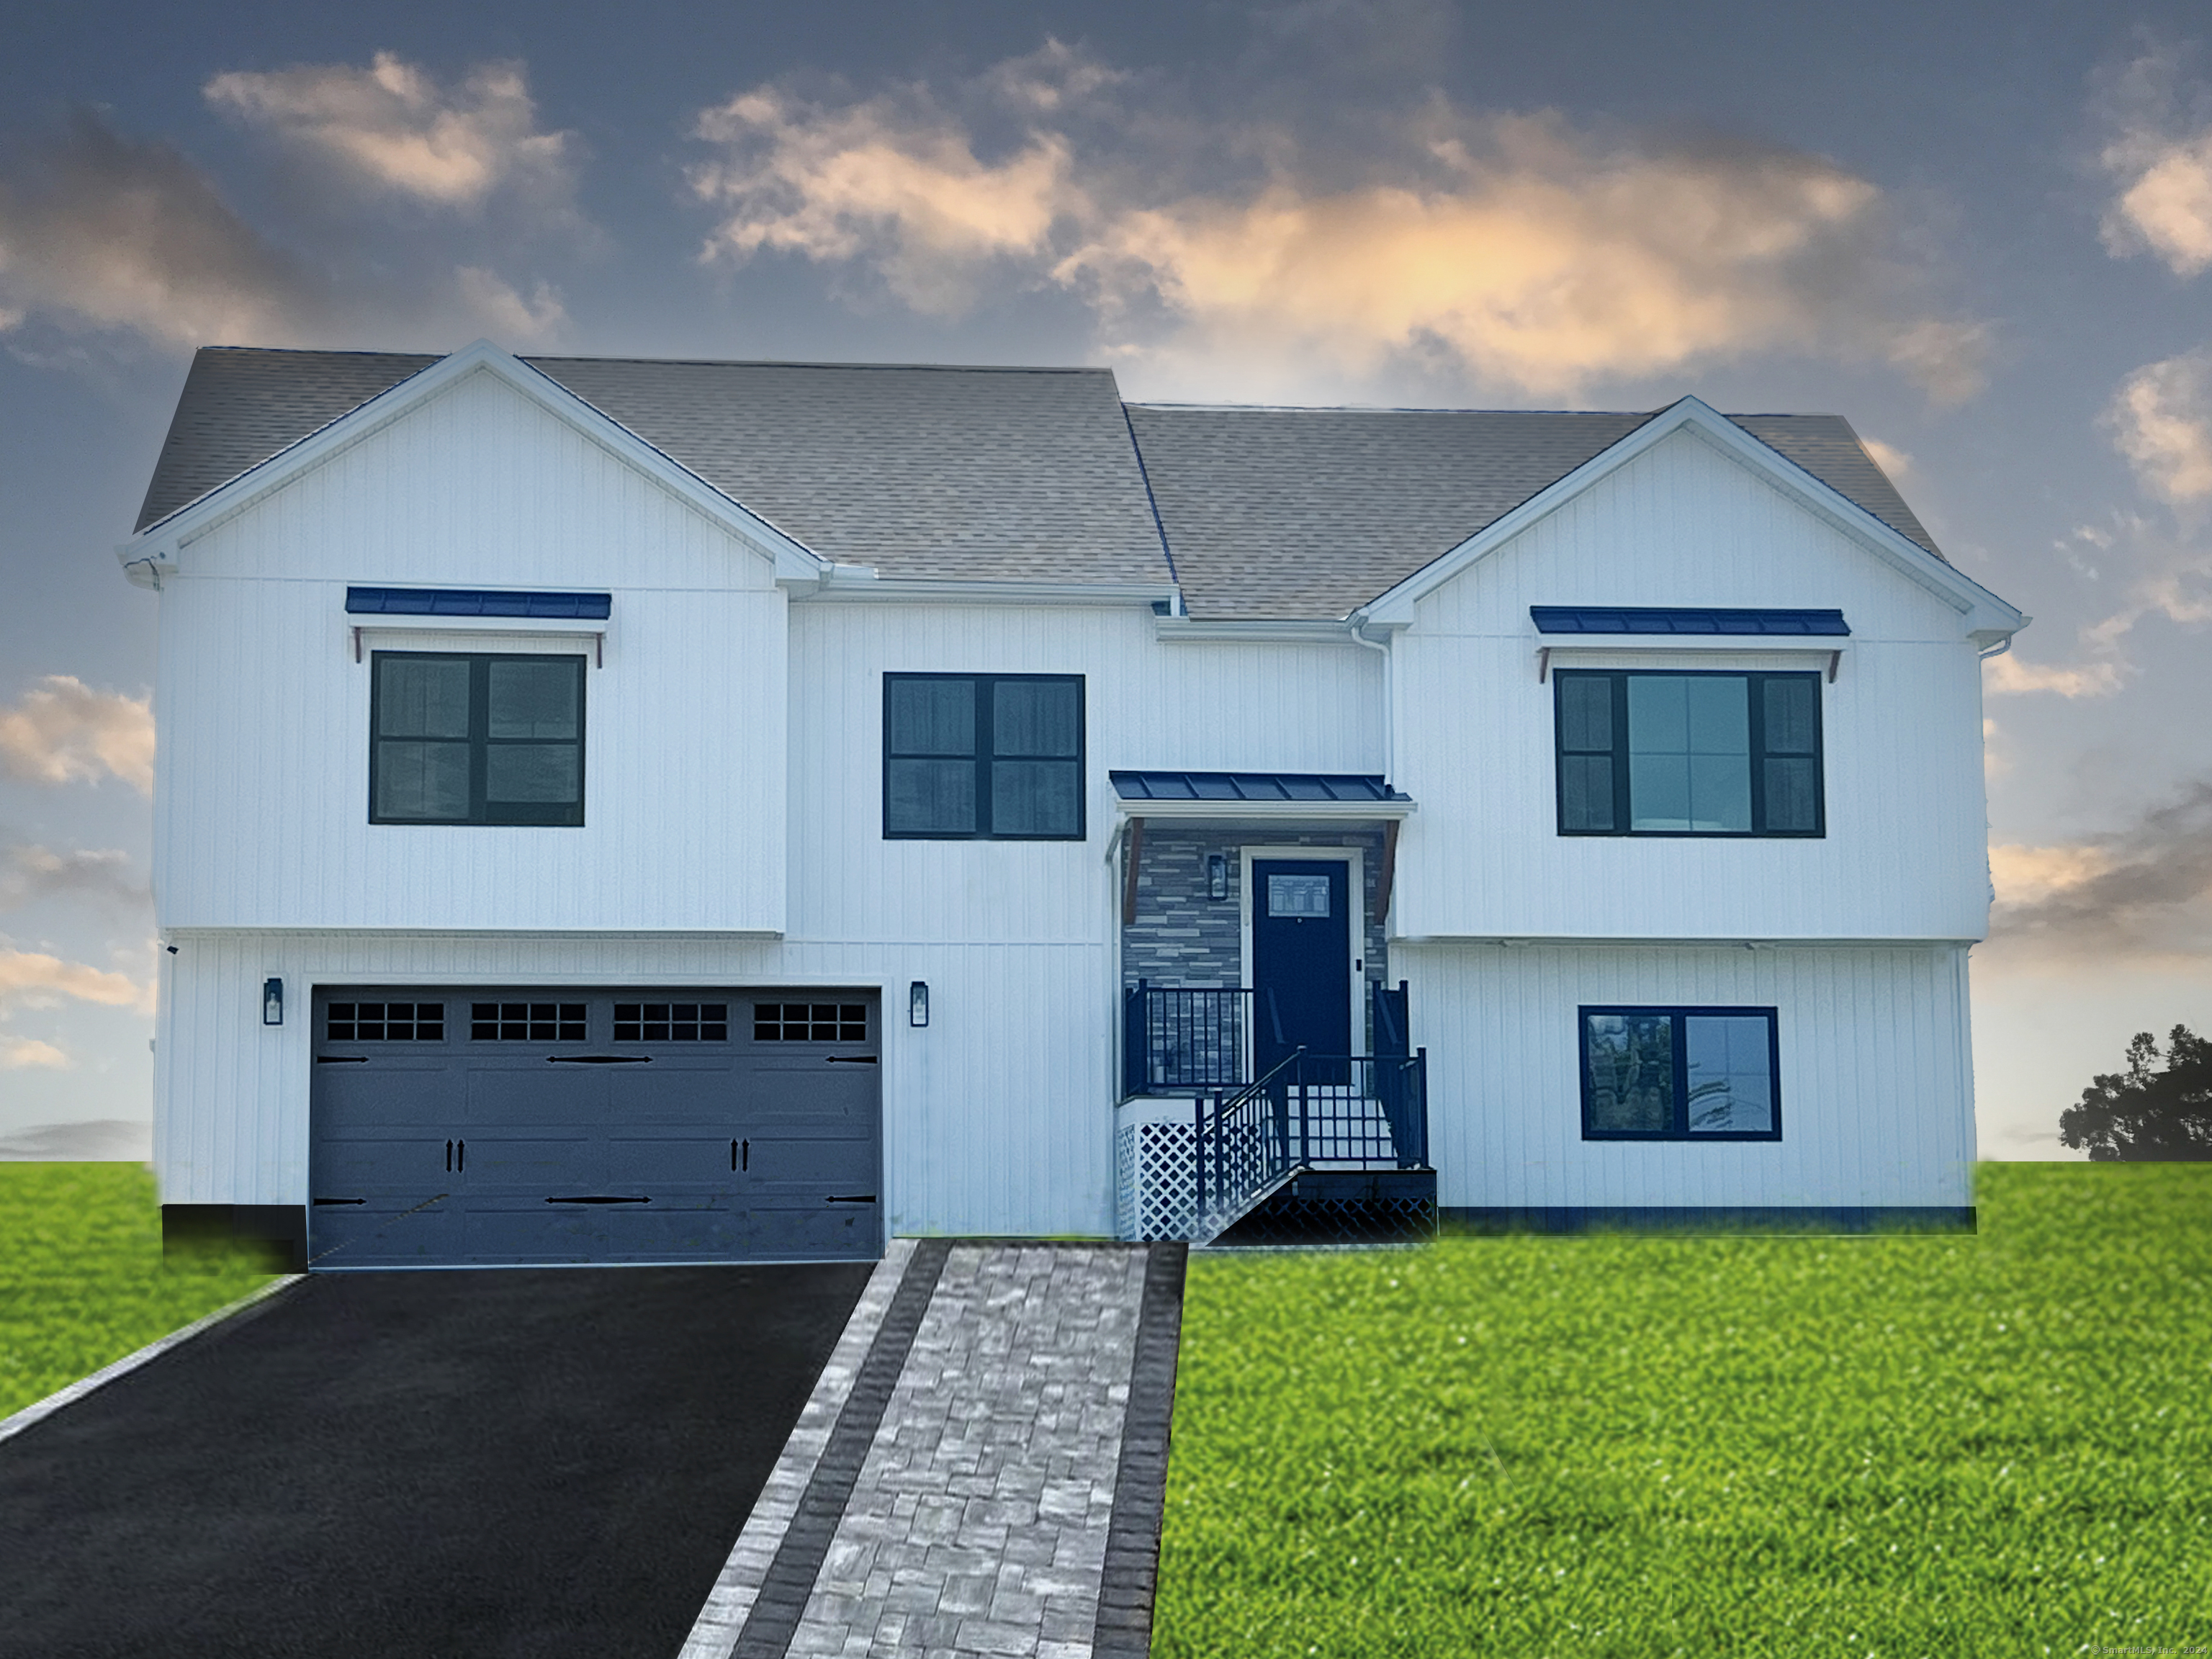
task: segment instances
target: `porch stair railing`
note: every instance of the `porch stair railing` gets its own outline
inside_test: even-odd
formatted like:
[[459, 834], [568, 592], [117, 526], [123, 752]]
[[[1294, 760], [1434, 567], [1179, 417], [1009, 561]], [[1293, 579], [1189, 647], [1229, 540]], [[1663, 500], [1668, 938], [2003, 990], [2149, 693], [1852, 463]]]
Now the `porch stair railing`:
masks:
[[1247, 1085], [1200, 1096], [1194, 1103], [1198, 1194], [1191, 1242], [1208, 1244], [1301, 1171], [1321, 1169], [1425, 1169], [1428, 1162], [1425, 1091], [1426, 1052], [1350, 1055], [1312, 1055], [1301, 1047]]

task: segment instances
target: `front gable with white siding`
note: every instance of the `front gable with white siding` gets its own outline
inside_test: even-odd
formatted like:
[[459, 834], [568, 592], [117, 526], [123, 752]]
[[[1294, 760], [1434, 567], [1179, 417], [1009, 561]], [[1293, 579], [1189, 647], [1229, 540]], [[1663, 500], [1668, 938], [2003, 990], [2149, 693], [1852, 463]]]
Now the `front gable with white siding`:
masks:
[[[161, 605], [156, 893], [164, 956], [155, 1160], [168, 1212], [216, 1206], [315, 1256], [315, 1266], [866, 1256], [891, 1234], [1202, 1231], [1392, 1203], [1476, 1224], [1577, 1225], [1601, 1216], [1948, 1225], [1971, 1216], [1964, 958], [1985, 924], [1977, 657], [2025, 621], [1950, 569], [1839, 421], [1716, 416], [1692, 400], [1659, 416], [1125, 408], [1104, 373], [513, 359], [483, 345], [442, 360], [337, 353], [203, 352], [124, 564]], [[1563, 833], [1559, 677], [1759, 698], [1819, 720], [1816, 763], [1776, 735], [1680, 763], [1708, 778], [1819, 774], [1820, 833], [1684, 832]], [[1847, 636], [1652, 636], [1693, 608], [1738, 617], [1840, 611]], [[1619, 737], [1622, 799], [1669, 763], [1643, 714]], [[1544, 634], [1535, 611], [1638, 612], [1637, 639]], [[1303, 1127], [1264, 1126], [1293, 1079]], [[1592, 1083], [1593, 1053], [1644, 1080]]]

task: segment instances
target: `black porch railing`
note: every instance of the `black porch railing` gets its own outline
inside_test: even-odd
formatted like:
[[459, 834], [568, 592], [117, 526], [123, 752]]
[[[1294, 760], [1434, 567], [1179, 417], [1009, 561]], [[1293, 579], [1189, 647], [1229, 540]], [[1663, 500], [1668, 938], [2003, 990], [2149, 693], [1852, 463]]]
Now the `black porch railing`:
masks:
[[[1155, 987], [1141, 979], [1125, 993], [1122, 1097], [1152, 1092], [1238, 1088], [1252, 1081], [1255, 1018], [1261, 1018], [1251, 988]], [[1371, 1044], [1376, 1060], [1404, 1059], [1408, 1054], [1408, 987], [1403, 981], [1394, 988], [1377, 983], [1370, 990]], [[1274, 1040], [1256, 1045], [1257, 1053], [1280, 1055], [1287, 1048], [1277, 1018], [1266, 1036]], [[1317, 1069], [1310, 1080], [1320, 1084], [1325, 1078]], [[1341, 1085], [1352, 1079], [1341, 1075], [1329, 1080]]]
[[1195, 1101], [1198, 1231], [1209, 1239], [1279, 1181], [1299, 1169], [1317, 1166], [1408, 1170], [1428, 1165], [1425, 1052], [1371, 1056], [1315, 1056], [1300, 1048], [1241, 1090], [1220, 1091]]
[[1124, 1097], [1159, 1090], [1211, 1089], [1239, 1086], [1247, 1081], [1253, 994], [1249, 988], [1156, 988], [1141, 980], [1125, 994]]

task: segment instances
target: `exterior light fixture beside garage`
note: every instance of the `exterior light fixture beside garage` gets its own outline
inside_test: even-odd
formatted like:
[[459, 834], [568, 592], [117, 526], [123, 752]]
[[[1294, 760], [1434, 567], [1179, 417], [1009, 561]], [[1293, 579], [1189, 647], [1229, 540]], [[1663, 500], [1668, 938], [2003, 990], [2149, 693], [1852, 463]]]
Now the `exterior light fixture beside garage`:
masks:
[[919, 1029], [929, 1024], [929, 988], [926, 981], [914, 981], [909, 985], [909, 1024]]
[[262, 1020], [265, 1026], [281, 1026], [283, 1023], [283, 984], [281, 978], [271, 977], [264, 981], [262, 995]]

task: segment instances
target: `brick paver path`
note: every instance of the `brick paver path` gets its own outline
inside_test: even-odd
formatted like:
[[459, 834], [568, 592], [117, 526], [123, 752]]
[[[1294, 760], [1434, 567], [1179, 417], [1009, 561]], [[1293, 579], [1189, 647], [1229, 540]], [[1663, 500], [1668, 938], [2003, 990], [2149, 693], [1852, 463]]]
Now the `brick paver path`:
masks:
[[[1151, 1412], [1125, 1460], [1123, 1437], [1152, 1252], [1142, 1247], [975, 1243], [913, 1246], [902, 1240], [869, 1291], [787, 1455], [684, 1652], [687, 1659], [769, 1650], [795, 1656], [950, 1656], [951, 1659], [1091, 1659], [1149, 1631], [1149, 1548], [1131, 1549], [1130, 1514], [1115, 1515], [1116, 1480], [1127, 1466], [1164, 1469], [1164, 1409]], [[1147, 1318], [1152, 1368], [1172, 1376], [1173, 1310]], [[842, 1413], [849, 1426], [882, 1410], [863, 1455], [855, 1443], [842, 1468], [831, 1422]], [[897, 1365], [896, 1385], [871, 1399], [863, 1344], [883, 1379]], [[820, 1561], [799, 1610], [796, 1589], [776, 1583]], [[1180, 1291], [1180, 1259], [1152, 1277]], [[1110, 1522], [1118, 1522], [1115, 1571], [1107, 1574]], [[907, 1279], [903, 1328], [891, 1292]], [[832, 1522], [822, 1506], [840, 1493], [843, 1507]], [[1146, 1527], [1157, 1546], [1157, 1493]]]

